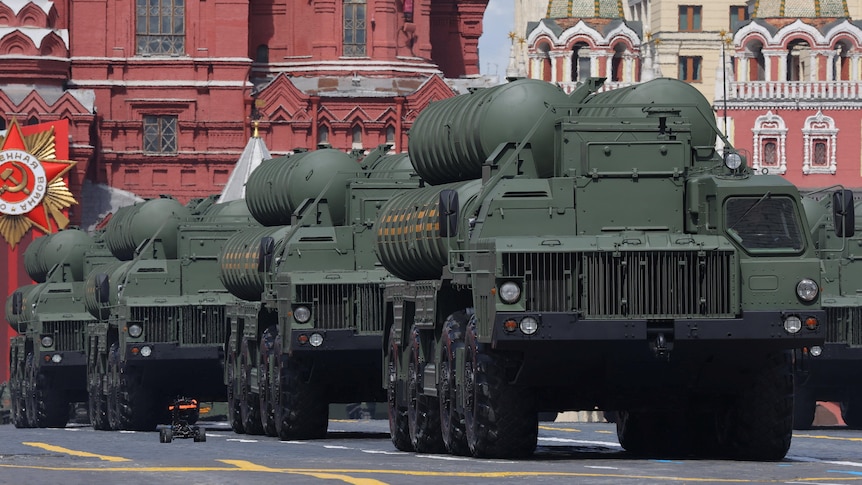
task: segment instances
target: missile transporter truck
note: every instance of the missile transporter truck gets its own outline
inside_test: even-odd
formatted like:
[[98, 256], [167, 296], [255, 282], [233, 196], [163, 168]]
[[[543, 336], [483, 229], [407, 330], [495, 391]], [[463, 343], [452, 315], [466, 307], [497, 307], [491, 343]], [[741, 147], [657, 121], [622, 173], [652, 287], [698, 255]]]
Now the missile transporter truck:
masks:
[[796, 188], [780, 176], [754, 174], [725, 138], [722, 152], [715, 151], [718, 130], [708, 101], [691, 85], [672, 79], [661, 79], [596, 94], [601, 80], [593, 79], [568, 96], [551, 84], [526, 79], [436, 102], [421, 112], [410, 131], [409, 156], [419, 176], [432, 185], [394, 196], [382, 207], [376, 226], [378, 255], [384, 267], [404, 282], [389, 283], [384, 293], [387, 307], [382, 383], [387, 390], [391, 437], [397, 449], [502, 458], [530, 456], [537, 444], [537, 413], [570, 410], [615, 410], [618, 439], [627, 451], [650, 455], [686, 454], [772, 460], [784, 458], [792, 437], [794, 351], [823, 343], [823, 314], [818, 293], [819, 263]]
[[379, 208], [396, 193], [418, 186], [406, 154], [385, 155], [386, 146], [373, 150], [361, 164], [347, 154], [329, 148], [265, 161], [250, 175], [246, 191], [249, 209], [266, 228], [236, 235], [224, 246], [221, 277], [226, 288], [243, 301], [227, 309], [231, 331], [226, 379], [232, 428], [239, 433], [276, 435], [283, 440], [320, 438], [326, 435], [330, 403], [382, 401], [385, 396], [377, 381], [382, 363], [379, 350], [383, 326], [383, 286], [394, 278], [380, 266], [373, 251], [375, 234], [373, 228]]
[[841, 414], [846, 424], [853, 428], [862, 428], [862, 322], [862, 240], [862, 203], [853, 200], [850, 190], [839, 190], [833, 194], [813, 193], [804, 199], [815, 247], [822, 261], [821, 290], [821, 302], [826, 311], [825, 332], [825, 345], [808, 349], [804, 367], [799, 371], [795, 396], [794, 428], [807, 429], [813, 424], [817, 401], [835, 401], [840, 403]]
[[86, 307], [99, 321], [90, 327], [88, 343], [88, 379], [91, 404], [96, 408], [93, 425], [98, 429], [153, 430], [159, 422], [169, 423], [168, 405], [179, 396], [194, 396], [199, 400], [224, 400], [224, 350], [227, 334], [223, 309], [233, 298], [219, 282], [217, 257], [225, 241], [235, 232], [255, 224], [242, 200], [214, 205], [214, 197], [193, 201], [186, 206], [171, 198], [150, 199], [119, 211], [108, 222], [105, 232], [106, 245], [119, 261], [89, 274], [86, 283]]
[[64, 427], [69, 419], [71, 402], [87, 402], [85, 345], [87, 325], [95, 319], [87, 312], [84, 302], [84, 277], [89, 270], [113, 258], [103, 249], [100, 257], [86, 258], [84, 254], [100, 245], [89, 234], [77, 229], [70, 229], [36, 239], [26, 250], [24, 256], [25, 269], [36, 283], [18, 288], [6, 299], [6, 319], [19, 334], [11, 340], [11, 376], [12, 420], [16, 427]]

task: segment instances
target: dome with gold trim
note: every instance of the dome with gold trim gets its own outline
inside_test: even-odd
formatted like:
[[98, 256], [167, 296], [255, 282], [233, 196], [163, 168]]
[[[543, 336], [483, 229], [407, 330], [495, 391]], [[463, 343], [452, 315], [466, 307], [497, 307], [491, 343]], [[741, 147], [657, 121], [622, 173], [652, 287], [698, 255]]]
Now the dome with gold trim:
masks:
[[624, 12], [622, 4], [622, 0], [549, 0], [546, 17], [551, 19], [560, 18], [608, 18], [613, 19], [620, 18], [624, 18]]
[[849, 12], [846, 0], [756, 0], [752, 17], [757, 18], [844, 18], [849, 17]]

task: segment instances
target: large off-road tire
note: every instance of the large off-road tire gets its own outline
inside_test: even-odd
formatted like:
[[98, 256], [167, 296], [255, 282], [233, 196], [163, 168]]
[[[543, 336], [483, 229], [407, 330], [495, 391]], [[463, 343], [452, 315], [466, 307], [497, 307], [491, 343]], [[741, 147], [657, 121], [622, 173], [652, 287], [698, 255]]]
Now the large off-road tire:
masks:
[[440, 423], [439, 403], [436, 397], [424, 395], [423, 386], [423, 370], [425, 363], [425, 359], [422, 355], [421, 346], [422, 345], [420, 332], [415, 326], [411, 329], [408, 353], [408, 378], [407, 382], [408, 402], [408, 426], [412, 445], [415, 451], [421, 453], [442, 453], [445, 449], [442, 439]]
[[28, 428], [32, 427], [29, 421], [26, 410], [25, 385], [25, 379], [26, 359], [24, 363], [15, 364], [10, 382], [10, 396], [12, 408], [11, 413], [12, 422], [16, 428]]
[[729, 401], [724, 426], [719, 427], [726, 430], [719, 441], [726, 455], [736, 459], [762, 461], [775, 461], [783, 459], [790, 447], [793, 425], [793, 378], [791, 354], [785, 351], [771, 354], [761, 361], [753, 362], [747, 376], [742, 376], [746, 380], [740, 384], [745, 386], [743, 391]]
[[[395, 327], [392, 327], [390, 331], [387, 350], [387, 407], [391, 441], [396, 448], [401, 451], [414, 451], [410, 437], [407, 408], [399, 405], [397, 397], [399, 393], [398, 369], [400, 369], [401, 349], [400, 343], [397, 341]], [[401, 389], [401, 392], [406, 392], [406, 389]]]
[[114, 429], [122, 430], [151, 431], [155, 429], [161, 414], [156, 408], [153, 390], [144, 385], [140, 370], [127, 368], [120, 360], [118, 344], [114, 343], [111, 347], [109, 355], [109, 384], [108, 415]]
[[322, 383], [314, 382], [309, 364], [284, 353], [279, 338], [273, 348], [276, 361], [273, 394], [277, 400], [274, 404], [277, 433], [280, 440], [301, 440], [326, 438], [328, 425], [329, 404], [326, 400]]
[[263, 332], [259, 348], [258, 361], [258, 375], [261, 422], [262, 429], [264, 434], [271, 437], [279, 436], [276, 428], [275, 417], [274, 399], [272, 391], [272, 370], [275, 364], [275, 359], [273, 353], [273, 348], [274, 342], [278, 335], [277, 327], [271, 326]]
[[847, 426], [854, 429], [862, 429], [862, 391], [856, 391], [847, 398], [840, 402], [840, 406], [842, 418]]
[[120, 430], [122, 425], [119, 412], [120, 358], [118, 349], [118, 345], [115, 343], [109, 347], [107, 359], [107, 394], [106, 398], [107, 406], [107, 418], [110, 430]]
[[259, 395], [252, 392], [251, 384], [254, 367], [250, 349], [250, 345], [247, 339], [243, 339], [240, 351], [240, 366], [239, 385], [240, 393], [239, 397], [240, 401], [240, 413], [243, 428], [247, 434], [254, 435], [259, 435], [263, 433], [259, 404]]
[[793, 429], [806, 430], [811, 428], [813, 424], [817, 405], [815, 398], [808, 392], [798, 388], [794, 396], [793, 411]]
[[536, 448], [538, 436], [538, 416], [533, 398], [528, 389], [511, 385], [506, 376], [506, 358], [487, 349], [479, 342], [476, 328], [475, 315], [470, 320], [466, 332], [465, 361], [463, 389], [465, 394], [464, 412], [467, 441], [470, 450], [474, 457], [497, 458], [521, 458], [531, 455]]
[[23, 384], [22, 388], [24, 404], [24, 413], [26, 417], [27, 427], [38, 427], [37, 410], [38, 409], [35, 397], [35, 383], [37, 378], [38, 370], [36, 366], [36, 358], [32, 352], [27, 354], [26, 358]]
[[103, 383], [106, 378], [105, 363], [106, 358], [100, 354], [88, 360], [87, 378], [88, 400], [88, 411], [92, 427], [96, 430], [112, 430], [108, 418], [108, 397], [103, 390]]
[[238, 371], [237, 366], [237, 357], [234, 351], [228, 351], [226, 359], [227, 403], [228, 420], [232, 429], [236, 433], [241, 434], [245, 433], [241, 413], [241, 403], [239, 394], [237, 390], [239, 385], [237, 378]]
[[34, 387], [34, 397], [36, 405], [37, 423], [37, 427], [64, 428], [69, 420], [69, 399], [58, 383], [56, 383], [52, 377], [46, 374], [44, 368], [40, 368], [36, 376], [36, 381]]
[[447, 318], [442, 330], [441, 340], [438, 346], [437, 365], [438, 372], [437, 393], [440, 407], [441, 437], [445, 447], [448, 452], [455, 455], [466, 456], [471, 455], [467, 444], [464, 420], [459, 406], [460, 398], [457, 385], [456, 352], [464, 346], [463, 331], [469, 318], [465, 312], [457, 312]]

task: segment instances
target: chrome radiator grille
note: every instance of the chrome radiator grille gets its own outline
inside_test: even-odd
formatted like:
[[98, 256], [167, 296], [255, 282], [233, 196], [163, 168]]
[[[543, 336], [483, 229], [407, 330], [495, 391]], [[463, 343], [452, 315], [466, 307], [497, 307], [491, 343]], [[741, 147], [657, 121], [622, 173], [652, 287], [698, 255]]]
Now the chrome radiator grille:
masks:
[[384, 315], [383, 290], [378, 284], [312, 284], [296, 286], [296, 302], [311, 305], [316, 328], [337, 330], [356, 328], [360, 333], [373, 332], [382, 332]]
[[578, 312], [585, 318], [673, 318], [696, 315], [732, 317], [731, 286], [733, 253], [729, 251], [626, 251], [615, 252], [561, 253], [509, 253], [503, 255], [503, 275], [507, 277], [522, 278], [524, 282], [524, 295], [528, 311]]
[[830, 343], [843, 343], [857, 346], [862, 345], [862, 329], [859, 322], [862, 321], [862, 308], [854, 307], [845, 307], [841, 308], [826, 308], [827, 315], [826, 332], [825, 342]]
[[82, 321], [49, 321], [43, 323], [44, 333], [53, 335], [54, 339], [54, 349], [58, 351], [71, 351], [84, 350], [84, 339], [83, 334], [88, 322]]

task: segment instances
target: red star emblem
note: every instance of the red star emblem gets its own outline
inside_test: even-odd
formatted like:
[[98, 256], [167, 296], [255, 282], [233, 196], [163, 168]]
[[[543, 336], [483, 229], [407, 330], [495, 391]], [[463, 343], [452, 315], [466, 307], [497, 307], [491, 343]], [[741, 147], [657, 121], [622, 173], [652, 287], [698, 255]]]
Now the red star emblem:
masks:
[[16, 245], [30, 227], [34, 226], [47, 234], [68, 226], [68, 219], [61, 211], [76, 202], [69, 191], [62, 177], [74, 166], [75, 162], [55, 159], [55, 144], [54, 127], [25, 137], [16, 120], [12, 120], [0, 147], [0, 232], [12, 246]]

